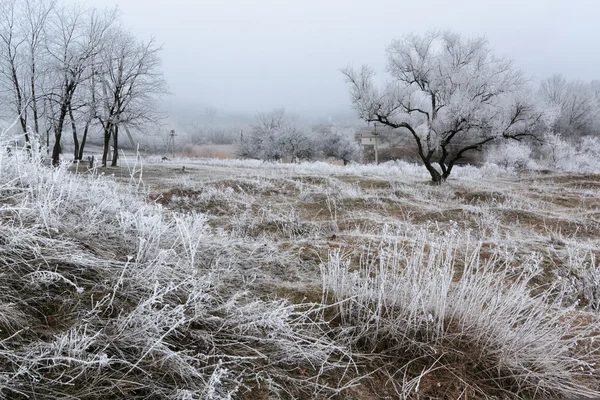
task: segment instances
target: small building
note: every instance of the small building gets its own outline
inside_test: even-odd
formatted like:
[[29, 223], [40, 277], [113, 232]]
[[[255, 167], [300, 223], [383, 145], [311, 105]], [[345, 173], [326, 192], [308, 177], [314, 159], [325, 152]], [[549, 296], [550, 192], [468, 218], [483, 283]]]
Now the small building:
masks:
[[364, 151], [364, 162], [373, 162], [378, 163], [378, 153], [381, 148], [386, 146], [389, 141], [389, 137], [392, 136], [392, 129], [388, 127], [377, 124], [372, 126], [362, 127], [355, 136], [356, 142], [360, 144]]
[[378, 124], [377, 123], [376, 127], [372, 126], [361, 127], [357, 134], [354, 136], [357, 142], [364, 146], [374, 145], [376, 140], [377, 140], [378, 145], [388, 142], [391, 137], [393, 137], [394, 133], [392, 128]]
[[371, 135], [361, 135], [360, 140], [361, 138], [361, 145], [364, 147], [371, 146], [375, 146], [379, 138], [379, 135], [369, 134]]
[[381, 142], [381, 137], [377, 131], [370, 127], [366, 127], [361, 129], [359, 133], [355, 136], [356, 140], [361, 146], [363, 149], [364, 162], [374, 161], [377, 165], [378, 161], [378, 148]]

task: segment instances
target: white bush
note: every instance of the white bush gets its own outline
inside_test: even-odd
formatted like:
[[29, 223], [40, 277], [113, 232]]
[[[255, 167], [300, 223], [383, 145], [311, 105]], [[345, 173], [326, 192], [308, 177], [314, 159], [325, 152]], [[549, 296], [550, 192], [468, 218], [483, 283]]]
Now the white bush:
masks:
[[326, 157], [333, 157], [343, 161], [345, 165], [351, 162], [359, 162], [362, 158], [362, 148], [356, 141], [354, 137], [354, 131], [351, 129], [343, 129], [335, 128], [328, 132], [322, 132], [319, 143], [320, 152]]
[[600, 173], [600, 139], [595, 136], [565, 139], [561, 134], [547, 133], [541, 137], [539, 142], [534, 141], [529, 143], [509, 141], [489, 148], [486, 154], [486, 161], [510, 169], [533, 169], [577, 173]]
[[489, 146], [486, 156], [486, 162], [494, 163], [504, 168], [521, 169], [526, 168], [531, 158], [531, 149], [527, 144], [515, 141], [506, 141], [493, 146]]
[[507, 396], [510, 391], [515, 398], [537, 398], [599, 396], [598, 392], [584, 388], [577, 381], [596, 371], [590, 348], [597, 336], [592, 325], [586, 328], [577, 322], [581, 315], [571, 307], [563, 308], [562, 298], [549, 289], [535, 295], [531, 289], [533, 280], [540, 270], [539, 266], [519, 269], [525, 272], [512, 275], [510, 266], [500, 264], [493, 255], [487, 260], [480, 259], [480, 247], [465, 247], [465, 238], [460, 238], [451, 231], [437, 238], [425, 233], [415, 242], [407, 242], [404, 238], [384, 237], [381, 243], [362, 255], [358, 269], [338, 251], [331, 252], [328, 263], [322, 265], [324, 297], [331, 297], [338, 306], [340, 318], [340, 340], [356, 352], [380, 354], [388, 364], [390, 376], [404, 377], [402, 387], [397, 389], [400, 398], [412, 398], [411, 393], [417, 394], [422, 380], [441, 382], [441, 393], [468, 393], [475, 398], [494, 398]]
[[271, 161], [279, 161], [286, 158], [288, 161], [305, 160], [310, 160], [317, 154], [318, 148], [316, 139], [311, 133], [296, 125], [295, 121], [286, 115], [284, 110], [280, 109], [269, 113], [257, 115], [257, 123], [253, 125], [251, 130], [241, 140], [239, 147], [239, 154], [244, 157], [247, 158]]

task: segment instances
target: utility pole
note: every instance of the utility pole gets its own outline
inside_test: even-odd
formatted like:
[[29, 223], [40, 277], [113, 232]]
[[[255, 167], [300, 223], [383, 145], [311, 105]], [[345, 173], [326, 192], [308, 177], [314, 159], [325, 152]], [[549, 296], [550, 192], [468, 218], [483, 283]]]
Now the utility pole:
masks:
[[374, 132], [373, 134], [375, 141], [374, 147], [375, 151], [375, 164], [378, 165], [378, 134], [376, 128], [377, 125], [374, 121]]
[[171, 130], [168, 135], [169, 136], [168, 140], [167, 149], [167, 153], [168, 155], [169, 146], [171, 147], [172, 159], [174, 159], [174, 137], [176, 136], [175, 131], [176, 130]]

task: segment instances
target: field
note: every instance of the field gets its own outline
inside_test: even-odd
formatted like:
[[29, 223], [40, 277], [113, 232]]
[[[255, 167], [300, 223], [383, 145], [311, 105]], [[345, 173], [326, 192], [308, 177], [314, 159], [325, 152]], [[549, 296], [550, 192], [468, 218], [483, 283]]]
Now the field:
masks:
[[424, 168], [399, 162], [378, 166], [334, 166], [323, 163], [279, 164], [234, 160], [184, 160], [145, 162], [124, 159], [122, 168], [64, 168], [52, 171], [27, 162], [15, 163], [5, 157], [2, 163], [0, 247], [5, 271], [0, 298], [0, 361], [0, 393], [11, 398], [144, 398], [339, 399], [408, 398], [412, 399], [545, 398], [600, 396], [597, 343], [600, 299], [600, 176], [527, 171], [519, 173], [492, 166], [457, 168], [452, 179], [440, 186], [431, 186]]

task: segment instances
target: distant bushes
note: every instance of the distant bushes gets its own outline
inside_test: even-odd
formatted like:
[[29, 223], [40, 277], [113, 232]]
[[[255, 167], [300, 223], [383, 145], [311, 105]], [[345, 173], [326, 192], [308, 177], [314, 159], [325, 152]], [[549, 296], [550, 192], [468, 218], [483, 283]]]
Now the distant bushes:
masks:
[[352, 161], [361, 161], [361, 148], [354, 140], [353, 131], [333, 128], [318, 132], [312, 132], [298, 126], [293, 119], [287, 116], [283, 110], [276, 110], [270, 113], [259, 114], [255, 123], [249, 133], [242, 136], [239, 147], [239, 156], [246, 158], [273, 161], [285, 160], [291, 162], [312, 160], [325, 157], [331, 157], [341, 160], [346, 164]]
[[532, 150], [528, 145], [520, 142], [512, 141], [502, 143], [496, 146], [490, 146], [487, 151], [486, 158], [487, 161], [498, 165], [505, 168], [522, 169], [526, 168], [530, 164]]
[[214, 128], [200, 129], [196, 128], [190, 136], [190, 139], [194, 145], [231, 145], [235, 143], [239, 140], [239, 130], [234, 129]]
[[486, 160], [503, 167], [515, 169], [532, 169], [558, 171], [565, 172], [600, 173], [600, 136], [586, 136], [579, 138], [566, 138], [559, 134], [547, 133], [537, 141], [521, 142], [507, 142], [489, 148], [486, 154]]
[[231, 159], [235, 156], [235, 145], [186, 145], [179, 154], [184, 157], [195, 158]]

